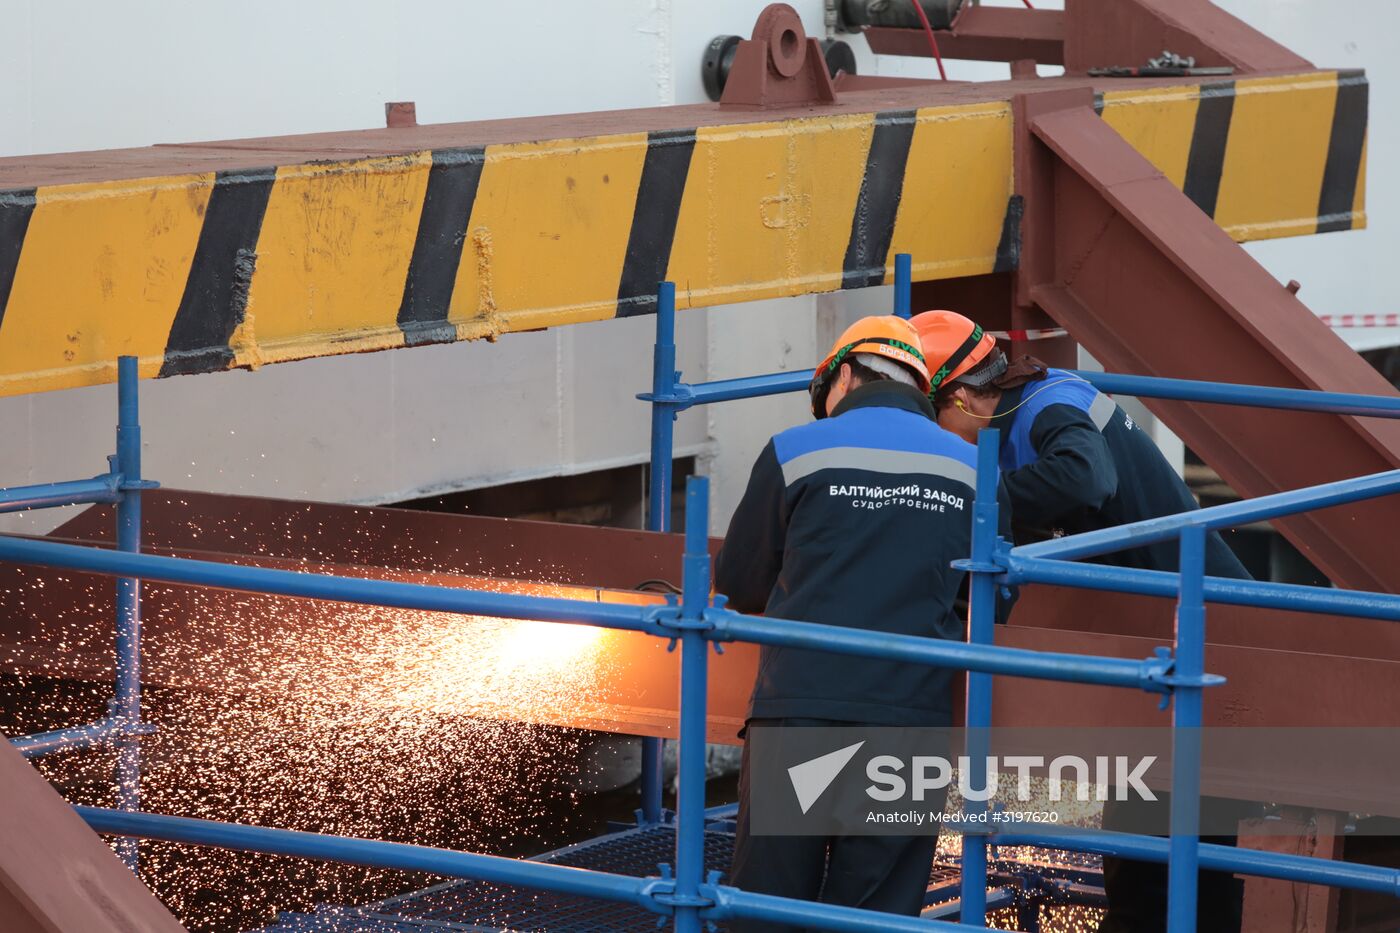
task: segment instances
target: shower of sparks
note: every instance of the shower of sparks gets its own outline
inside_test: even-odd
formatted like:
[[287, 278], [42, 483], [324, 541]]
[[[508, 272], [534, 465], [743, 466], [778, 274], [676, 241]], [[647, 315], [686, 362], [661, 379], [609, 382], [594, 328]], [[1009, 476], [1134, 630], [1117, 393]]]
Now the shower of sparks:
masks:
[[[610, 671], [610, 631], [589, 626], [477, 617], [167, 587], [147, 612], [180, 613], [181, 625], [148, 624], [143, 653], [147, 670], [188, 671], [192, 682], [145, 690], [144, 713], [159, 731], [142, 742], [142, 807], [153, 812], [524, 856], [553, 845], [586, 817], [577, 812], [584, 734], [539, 724], [584, 711]], [[434, 879], [206, 849], [143, 842], [143, 877], [191, 930], [223, 932], [262, 926], [279, 910], [306, 910], [316, 903], [349, 903], [425, 885]], [[34, 575], [26, 594], [40, 632], [2, 660], [49, 676], [5, 679], [4, 728], [12, 735], [99, 719], [111, 690], [105, 685], [54, 684], [49, 675], [109, 680], [111, 643], [110, 580]], [[75, 802], [111, 805], [113, 752], [95, 749], [40, 758], [40, 769]], [[71, 618], [41, 607], [45, 579], [62, 588], [87, 587], [92, 600]]]

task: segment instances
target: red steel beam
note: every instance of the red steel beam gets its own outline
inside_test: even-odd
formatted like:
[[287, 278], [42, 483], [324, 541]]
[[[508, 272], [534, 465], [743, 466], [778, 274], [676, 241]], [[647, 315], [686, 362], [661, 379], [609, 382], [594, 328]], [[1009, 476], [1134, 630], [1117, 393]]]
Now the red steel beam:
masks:
[[[1011, 62], [1021, 59], [1065, 66], [1068, 74], [1083, 74], [1095, 67], [1142, 66], [1165, 50], [1194, 58], [1200, 67], [1229, 67], [1239, 74], [1310, 70], [1311, 63], [1207, 0], [1069, 0], [1065, 11], [966, 6], [949, 30], [939, 30], [938, 44], [944, 58]], [[928, 57], [932, 54], [927, 38], [919, 28], [869, 27], [864, 32], [872, 51], [881, 54]]]
[[[1028, 160], [1027, 204], [1018, 290], [1073, 334], [1111, 372], [1391, 396], [1397, 391], [1094, 112], [1086, 93], [1026, 94], [1017, 105], [1019, 149]], [[1250, 497], [1400, 468], [1400, 422], [1147, 400], [1147, 404], [1238, 492]], [[1400, 566], [1392, 552], [1400, 517], [1399, 496], [1279, 520], [1278, 528], [1339, 586], [1390, 593], [1400, 590]]]
[[[1214, 635], [1206, 648], [1205, 670], [1225, 675], [1228, 683], [1205, 691], [1204, 726], [1211, 728], [1256, 727], [1290, 727], [1302, 730], [1400, 726], [1400, 662], [1214, 643]], [[1261, 799], [1331, 810], [1350, 810], [1364, 800], [1379, 814], [1399, 816], [1394, 788], [1395, 749], [1393, 743], [1380, 750], [1350, 749], [1346, 783], [1337, 782], [1338, 762], [1302, 747], [1275, 771], [1262, 778], [1258, 771], [1206, 774], [1203, 790], [1210, 795], [1242, 799]], [[1076, 727], [1117, 728], [1170, 727], [1170, 714], [1159, 708], [1157, 695], [1105, 687], [999, 677], [995, 679], [993, 725], [1025, 729], [1072, 730]], [[1081, 632], [1014, 624], [998, 628], [996, 644], [1031, 650], [1129, 658], [1147, 658], [1164, 639]], [[1210, 606], [1206, 615], [1212, 632], [1231, 616], [1233, 607]], [[1088, 611], [1095, 611], [1094, 600], [1086, 600]], [[1036, 621], [1033, 610], [1024, 621]]]
[[1279, 72], [1311, 68], [1309, 62], [1207, 0], [1068, 0], [1064, 40], [1064, 62], [1067, 72], [1081, 74], [1094, 67], [1139, 66], [1167, 51], [1194, 58], [1200, 67], [1232, 67], [1238, 73]]
[[[1021, 59], [1034, 59], [1037, 63], [1063, 65], [1065, 60], [1066, 13], [1059, 11], [967, 6], [950, 29], [938, 33], [939, 49], [944, 58], [1009, 62]], [[869, 27], [863, 31], [872, 51], [881, 54], [932, 57], [928, 40], [922, 30], [890, 27]]]

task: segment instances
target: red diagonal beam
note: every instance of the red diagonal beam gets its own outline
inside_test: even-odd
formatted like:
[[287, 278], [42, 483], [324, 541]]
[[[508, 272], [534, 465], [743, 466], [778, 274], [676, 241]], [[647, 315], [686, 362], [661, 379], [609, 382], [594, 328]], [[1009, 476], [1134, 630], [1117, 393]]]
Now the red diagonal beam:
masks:
[[1219, 7], [1211, 0], [1072, 0], [1064, 34], [1064, 62], [1069, 73], [1083, 73], [1091, 68], [1114, 66], [1141, 66], [1166, 50], [1195, 59], [1198, 66], [1231, 67], [1238, 73], [1277, 72], [1311, 68], [1311, 63]]
[[[1037, 185], [1028, 189], [1021, 288], [1112, 372], [1380, 395], [1397, 394], [1389, 384], [1085, 104], [1061, 96], [1027, 95], [1016, 111], [1022, 118], [1018, 143], [1030, 158]], [[1400, 422], [1149, 400], [1149, 406], [1241, 494], [1252, 497], [1400, 467]], [[1277, 522], [1283, 533], [1340, 586], [1393, 592], [1400, 588], [1400, 564], [1394, 557], [1395, 528], [1400, 527], [1400, 498], [1334, 508]]]

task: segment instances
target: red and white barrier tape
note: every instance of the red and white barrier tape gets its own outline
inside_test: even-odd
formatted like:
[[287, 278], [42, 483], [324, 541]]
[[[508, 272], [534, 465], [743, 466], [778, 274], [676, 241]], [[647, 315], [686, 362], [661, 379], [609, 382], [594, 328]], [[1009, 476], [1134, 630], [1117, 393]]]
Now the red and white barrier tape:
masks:
[[1400, 313], [1384, 313], [1380, 314], [1329, 314], [1319, 315], [1320, 319], [1329, 326], [1335, 328], [1361, 328], [1400, 327]]
[[[1319, 315], [1319, 319], [1331, 328], [1377, 328], [1400, 327], [1400, 313], [1383, 313], [1381, 314], [1329, 314]], [[1031, 341], [1064, 337], [1069, 336], [1068, 331], [1062, 328], [1046, 328], [1003, 331], [987, 331], [998, 340]]]
[[1004, 331], [986, 331], [998, 340], [1009, 340], [1026, 341], [1046, 339], [1068, 336], [1068, 331], [1062, 328], [1048, 328], [1044, 329], [1031, 329]]

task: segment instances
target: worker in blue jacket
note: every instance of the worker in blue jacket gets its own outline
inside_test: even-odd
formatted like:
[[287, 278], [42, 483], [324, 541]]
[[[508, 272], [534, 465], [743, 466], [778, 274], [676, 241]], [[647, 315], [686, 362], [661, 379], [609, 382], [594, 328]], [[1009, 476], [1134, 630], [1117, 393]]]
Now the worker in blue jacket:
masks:
[[[715, 563], [715, 587], [734, 609], [788, 619], [923, 637], [963, 640], [963, 625], [953, 606], [964, 575], [949, 564], [969, 554], [975, 479], [975, 448], [937, 425], [928, 395], [928, 376], [913, 328], [899, 317], [863, 318], [846, 331], [816, 370], [810, 387], [814, 421], [773, 436], [758, 458]], [[763, 835], [751, 831], [749, 734], [741, 767], [739, 813], [730, 882], [745, 890], [914, 916], [921, 911], [937, 840], [937, 828], [916, 836]], [[900, 726], [950, 726], [953, 670], [813, 650], [763, 646], [745, 727]], [[734, 920], [731, 930], [782, 930], [786, 927]], [[941, 811], [942, 803], [929, 794], [921, 806]]]
[[[1000, 428], [1000, 463], [1011, 506], [1017, 543], [1115, 526], [1197, 509], [1196, 499], [1153, 440], [1113, 400], [1073, 373], [1048, 367], [1029, 356], [1010, 363], [992, 337], [970, 319], [950, 311], [929, 311], [913, 317], [932, 376], [933, 399], [940, 425], [972, 443], [981, 427]], [[1109, 906], [1099, 933], [1153, 933], [1165, 930], [1167, 866], [1105, 857], [1104, 880]], [[1201, 872], [1198, 930], [1213, 933], [1238, 933], [1241, 924], [1242, 884], [1230, 874]], [[1140, 832], [1166, 825], [1166, 795], [1157, 802], [1111, 801], [1105, 805], [1104, 828]], [[1178, 542], [1169, 540], [1094, 557], [1093, 561], [1136, 568], [1175, 572], [1179, 567]], [[1248, 572], [1217, 532], [1209, 533], [1205, 572], [1210, 576], [1249, 579]], [[1203, 812], [1212, 808], [1231, 817], [1250, 815], [1250, 808], [1232, 801], [1202, 800]], [[1215, 836], [1204, 841], [1234, 845], [1234, 836]]]

